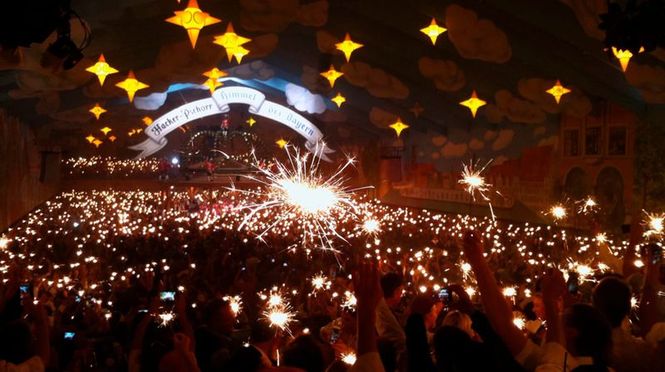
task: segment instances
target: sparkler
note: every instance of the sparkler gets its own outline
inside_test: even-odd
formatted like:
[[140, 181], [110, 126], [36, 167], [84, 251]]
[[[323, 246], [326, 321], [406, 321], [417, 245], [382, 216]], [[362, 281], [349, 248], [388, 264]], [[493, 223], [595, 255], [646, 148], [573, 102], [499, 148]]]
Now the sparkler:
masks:
[[647, 237], [655, 236], [658, 237], [663, 235], [664, 228], [665, 222], [665, 214], [647, 213], [646, 226], [649, 229], [645, 231], [644, 236]]
[[522, 313], [514, 310], [513, 315], [513, 324], [518, 328], [523, 331], [526, 327], [526, 319]]
[[580, 204], [579, 213], [583, 214], [587, 214], [595, 211], [598, 205], [596, 201], [590, 196], [587, 197], [587, 198], [578, 202]]
[[167, 311], [169, 312], [164, 312], [158, 315], [158, 317], [160, 321], [159, 326], [162, 327], [166, 327], [175, 319], [175, 315], [173, 312]]
[[341, 355], [341, 360], [346, 364], [351, 366], [355, 364], [357, 359], [356, 354], [352, 352], [348, 352], [350, 353], [345, 353]]
[[262, 177], [245, 176], [265, 186], [266, 190], [237, 190], [243, 193], [249, 194], [263, 201], [247, 203], [239, 208], [249, 210], [239, 228], [250, 227], [251, 221], [267, 212], [275, 212], [275, 221], [257, 235], [261, 240], [265, 234], [279, 224], [286, 223], [296, 225], [301, 229], [302, 245], [306, 247], [315, 244], [324, 249], [333, 250], [334, 237], [347, 241], [337, 230], [338, 220], [349, 217], [357, 220], [358, 210], [357, 202], [352, 198], [353, 193], [361, 189], [350, 189], [345, 186], [346, 179], [342, 173], [356, 161], [350, 157], [330, 176], [325, 176], [319, 169], [321, 157], [324, 153], [325, 145], [317, 145], [314, 156], [308, 153], [302, 155], [298, 149], [290, 150], [291, 146], [286, 146], [287, 163], [274, 162], [275, 170], [255, 165]]
[[380, 222], [375, 219], [371, 218], [364, 221], [362, 227], [363, 231], [369, 235], [375, 235], [381, 231], [381, 229]]
[[242, 299], [240, 296], [236, 295], [237, 296], [226, 296], [222, 299], [228, 302], [230, 307], [235, 316], [239, 314], [242, 309]]
[[312, 278], [312, 286], [313, 286], [315, 290], [320, 290], [324, 288], [329, 289], [331, 285], [331, 283], [326, 277], [321, 274], [318, 274], [318, 275]]
[[466, 191], [470, 194], [473, 201], [476, 202], [476, 194], [488, 203], [493, 222], [496, 219], [493, 210], [490, 197], [486, 194], [490, 192], [492, 185], [487, 182], [482, 174], [494, 159], [491, 159], [483, 166], [479, 168], [478, 163], [473, 161], [468, 164], [463, 164], [462, 178], [457, 182], [465, 187]]
[[343, 308], [351, 310], [355, 310], [357, 303], [357, 299], [354, 294], [349, 291], [345, 291], [344, 296], [345, 294], [345, 300], [343, 304], [341, 305], [342, 307]]
[[270, 308], [263, 313], [265, 317], [270, 323], [271, 326], [276, 327], [283, 331], [290, 333], [288, 326], [293, 321], [294, 317], [294, 313], [292, 312], [289, 304], [282, 304]]
[[549, 213], [555, 220], [560, 220], [564, 219], [567, 215], [567, 211], [563, 205], [561, 204], [557, 204], [550, 208]]

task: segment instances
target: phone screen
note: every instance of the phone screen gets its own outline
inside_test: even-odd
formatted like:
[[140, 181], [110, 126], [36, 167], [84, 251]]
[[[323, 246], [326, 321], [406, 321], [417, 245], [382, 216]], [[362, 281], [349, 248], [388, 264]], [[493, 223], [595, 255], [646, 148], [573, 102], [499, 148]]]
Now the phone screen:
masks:
[[438, 294], [439, 299], [445, 303], [447, 303], [448, 302], [450, 298], [450, 294], [448, 290], [449, 289], [443, 288], [445, 289], [441, 289]]
[[29, 284], [21, 284], [20, 287], [20, 292], [23, 294], [28, 294], [29, 292]]
[[160, 292], [160, 299], [163, 301], [174, 301], [175, 299], [175, 292], [173, 291], [164, 291]]
[[75, 332], [65, 332], [64, 335], [64, 339], [67, 340], [72, 340], [74, 337], [75, 336]]

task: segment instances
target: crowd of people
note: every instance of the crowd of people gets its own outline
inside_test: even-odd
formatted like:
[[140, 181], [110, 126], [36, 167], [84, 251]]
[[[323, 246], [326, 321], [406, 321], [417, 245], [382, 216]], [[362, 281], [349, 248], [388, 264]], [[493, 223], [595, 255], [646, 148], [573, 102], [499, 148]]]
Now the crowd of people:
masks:
[[547, 225], [533, 225], [389, 206], [358, 196], [356, 212], [338, 218], [333, 247], [320, 247], [301, 238], [311, 220], [279, 220], [270, 209], [248, 216], [247, 206], [256, 205], [253, 194], [236, 190], [171, 190], [157, 191], [68, 191], [43, 204], [0, 236], [0, 371], [280, 371], [665, 371], [665, 277], [657, 235], [646, 239], [635, 225], [627, 237], [596, 231], [591, 233]]

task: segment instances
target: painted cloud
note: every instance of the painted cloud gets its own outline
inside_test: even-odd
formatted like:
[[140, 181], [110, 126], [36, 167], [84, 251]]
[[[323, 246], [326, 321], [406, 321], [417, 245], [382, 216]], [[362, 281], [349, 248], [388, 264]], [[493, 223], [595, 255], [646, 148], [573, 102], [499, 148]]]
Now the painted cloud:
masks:
[[307, 26], [321, 27], [327, 22], [328, 14], [328, 2], [325, 0], [311, 2], [301, 5], [299, 0], [241, 0], [240, 3], [241, 8], [240, 23], [245, 29], [252, 31], [275, 32], [282, 32], [290, 23], [295, 22]]
[[369, 119], [372, 124], [379, 128], [387, 128], [390, 124], [394, 123], [397, 118], [397, 115], [391, 113], [377, 107], [372, 107], [369, 114]]
[[344, 73], [343, 78], [353, 85], [364, 88], [373, 96], [381, 98], [388, 98], [403, 99], [408, 97], [409, 93], [409, 88], [398, 79], [381, 69], [374, 68], [367, 64], [362, 62], [351, 62], [343, 65], [341, 71]]
[[514, 135], [514, 131], [511, 129], [504, 129], [500, 130], [497, 137], [492, 144], [492, 150], [497, 151], [501, 150], [509, 146], [513, 139]]
[[426, 57], [422, 57], [418, 63], [419, 70], [424, 77], [433, 81], [437, 89], [445, 91], [456, 91], [462, 88], [465, 84], [465, 76], [463, 71], [452, 61], [434, 59]]
[[493, 123], [500, 123], [505, 118], [514, 123], [522, 123], [531, 124], [540, 123], [544, 121], [546, 117], [545, 112], [541, 110], [538, 106], [526, 100], [521, 99], [512, 95], [512, 93], [506, 90], [500, 90], [495, 95], [495, 104], [488, 104], [485, 113], [489, 121]]
[[285, 88], [285, 93], [288, 104], [295, 107], [298, 111], [310, 113], [315, 113], [319, 114], [324, 112], [326, 110], [326, 106], [322, 96], [313, 94], [305, 88], [294, 84], [288, 83]]
[[479, 19], [475, 12], [455, 4], [446, 7], [446, 26], [448, 29], [448, 37], [462, 57], [470, 59], [476, 59], [489, 62], [502, 63], [507, 62], [511, 57], [512, 50], [505, 33], [497, 27], [492, 21], [485, 19]]
[[635, 62], [631, 62], [626, 72], [626, 78], [630, 84], [636, 87], [640, 92], [645, 102], [653, 104], [665, 104], [665, 71], [662, 67], [636, 64]]
[[457, 158], [461, 157], [465, 155], [468, 149], [467, 143], [459, 143], [447, 142], [440, 151], [444, 158]]

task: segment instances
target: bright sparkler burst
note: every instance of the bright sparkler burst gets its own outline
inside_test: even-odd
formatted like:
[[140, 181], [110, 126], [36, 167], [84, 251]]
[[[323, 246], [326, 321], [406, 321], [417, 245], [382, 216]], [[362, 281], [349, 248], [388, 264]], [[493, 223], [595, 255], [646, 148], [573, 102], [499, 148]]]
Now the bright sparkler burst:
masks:
[[225, 296], [223, 299], [226, 301], [228, 301], [232, 311], [236, 317], [239, 314], [242, 309], [242, 299], [240, 296], [236, 295], [237, 296]]
[[318, 276], [313, 277], [311, 281], [312, 285], [315, 290], [321, 290], [325, 288], [329, 290], [331, 283], [324, 275], [320, 274], [316, 275]]
[[295, 314], [291, 310], [290, 305], [285, 303], [277, 306], [268, 308], [263, 314], [268, 321], [269, 321], [271, 326], [279, 328], [280, 330], [290, 332], [288, 327], [291, 321], [293, 321]]
[[363, 188], [351, 189], [345, 186], [347, 180], [343, 175], [344, 171], [355, 163], [355, 159], [349, 158], [328, 177], [320, 169], [320, 158], [324, 156], [325, 144], [317, 145], [313, 154], [309, 153], [301, 154], [298, 148], [291, 151], [291, 146], [286, 146], [287, 161], [283, 163], [276, 161], [272, 168], [256, 166], [260, 176], [245, 176], [261, 184], [264, 188], [238, 191], [252, 196], [260, 201], [250, 204], [240, 205], [239, 209], [248, 209], [249, 213], [245, 217], [239, 229], [246, 227], [250, 229], [252, 219], [265, 216], [267, 212], [275, 213], [274, 222], [257, 235], [259, 239], [274, 227], [286, 222], [294, 222], [301, 229], [302, 245], [308, 247], [313, 245], [325, 249], [333, 250], [333, 243], [336, 237], [346, 242], [346, 240], [337, 230], [338, 221], [348, 216], [353, 220], [358, 220], [358, 202], [352, 197], [354, 192]]
[[655, 236], [659, 236], [663, 235], [664, 228], [665, 222], [665, 214], [647, 213], [646, 225], [647, 229], [644, 234], [645, 237]]
[[556, 220], [560, 220], [564, 219], [567, 215], [567, 211], [563, 205], [559, 204], [557, 204], [550, 208], [549, 214]]
[[471, 162], [468, 164], [463, 164], [462, 178], [457, 182], [464, 186], [466, 190], [471, 196], [474, 202], [476, 198], [477, 193], [483, 200], [487, 201], [493, 221], [495, 217], [490, 197], [486, 194], [490, 192], [492, 185], [487, 182], [482, 174], [491, 163], [494, 160], [490, 160], [483, 166], [478, 168], [478, 162]]
[[159, 326], [161, 327], [165, 327], [169, 325], [175, 318], [175, 314], [172, 312], [166, 312], [158, 314], [158, 317], [160, 321]]
[[352, 352], [350, 352], [341, 355], [341, 360], [346, 364], [351, 366], [355, 364], [357, 359], [356, 354]]
[[364, 232], [370, 235], [374, 235], [380, 232], [381, 230], [380, 222], [375, 219], [371, 218], [366, 220], [363, 223], [362, 228]]
[[589, 195], [586, 199], [579, 202], [581, 205], [579, 209], [579, 213], [585, 214], [590, 213], [595, 211], [598, 205], [596, 201], [590, 196]]

